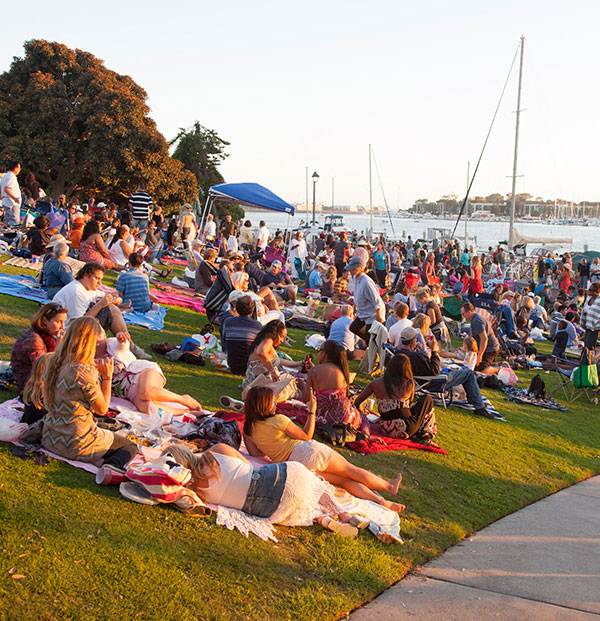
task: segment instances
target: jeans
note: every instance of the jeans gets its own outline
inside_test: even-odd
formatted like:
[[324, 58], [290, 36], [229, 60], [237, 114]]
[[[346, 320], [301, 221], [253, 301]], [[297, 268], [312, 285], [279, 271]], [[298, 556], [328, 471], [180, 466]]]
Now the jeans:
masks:
[[20, 223], [20, 206], [14, 206], [10, 207], [8, 206], [3, 206], [4, 212], [4, 226], [18, 226]]
[[462, 385], [467, 395], [467, 402], [471, 404], [477, 409], [484, 408], [484, 403], [475, 374], [471, 369], [466, 367], [452, 371], [447, 375], [448, 379], [445, 387], [449, 389], [459, 385]]
[[255, 516], [268, 518], [275, 512], [280, 503], [285, 486], [287, 475], [287, 464], [285, 463], [270, 464], [254, 470], [244, 506], [242, 508], [242, 512]]
[[164, 248], [165, 244], [161, 239], [152, 247], [149, 259], [149, 263], [155, 263], [161, 260], [164, 252]]
[[147, 219], [132, 218], [131, 225], [132, 229], [134, 227], [138, 228], [139, 231], [144, 231], [148, 229], [149, 223], [148, 219], [146, 218]]

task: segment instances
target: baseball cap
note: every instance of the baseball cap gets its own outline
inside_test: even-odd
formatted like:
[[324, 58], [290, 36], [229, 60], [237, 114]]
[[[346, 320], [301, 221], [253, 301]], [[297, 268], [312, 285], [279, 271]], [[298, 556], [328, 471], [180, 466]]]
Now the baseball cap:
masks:
[[416, 338], [419, 331], [410, 325], [402, 330], [401, 334], [401, 338], [402, 342], [406, 343], [410, 342]]
[[346, 265], [345, 270], [348, 271], [361, 267], [362, 268], [364, 268], [365, 264], [365, 262], [359, 257], [352, 257], [348, 262]]

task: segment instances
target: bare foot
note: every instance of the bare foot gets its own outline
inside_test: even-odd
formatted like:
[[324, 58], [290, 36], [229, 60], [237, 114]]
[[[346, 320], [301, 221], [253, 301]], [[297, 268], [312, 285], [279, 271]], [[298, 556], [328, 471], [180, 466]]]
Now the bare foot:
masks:
[[192, 397], [189, 395], [182, 395], [184, 403], [183, 404], [190, 409], [195, 410], [200, 410], [201, 408], [201, 404]]
[[392, 495], [397, 495], [402, 479], [402, 474], [398, 473], [396, 477], [392, 480], [389, 483], [389, 489], [386, 491]]
[[405, 509], [405, 505], [391, 501], [386, 500], [382, 499], [383, 500], [379, 503], [383, 506], [397, 513], [402, 513]]

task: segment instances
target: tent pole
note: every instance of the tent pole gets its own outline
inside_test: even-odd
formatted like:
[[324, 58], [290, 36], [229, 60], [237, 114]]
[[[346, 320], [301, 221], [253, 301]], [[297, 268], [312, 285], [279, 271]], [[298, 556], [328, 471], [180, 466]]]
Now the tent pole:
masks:
[[211, 201], [210, 193], [208, 193], [205, 205], [202, 212], [202, 216], [200, 225], [199, 230], [200, 230], [200, 234], [203, 234], [204, 230], [205, 219], [207, 216], [207, 210], [209, 203], [210, 199]]
[[290, 219], [290, 214], [288, 211], [288, 217], [285, 230], [283, 237], [283, 242], [285, 246], [284, 257], [287, 261], [287, 257], [289, 248], [289, 244], [287, 241]]

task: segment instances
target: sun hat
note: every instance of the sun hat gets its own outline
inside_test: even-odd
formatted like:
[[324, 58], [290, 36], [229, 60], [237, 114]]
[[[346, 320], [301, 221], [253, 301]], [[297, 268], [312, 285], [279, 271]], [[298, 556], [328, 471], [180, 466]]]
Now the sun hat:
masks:
[[48, 243], [45, 247], [48, 249], [53, 248], [59, 243], [63, 243], [70, 244], [71, 242], [65, 238], [62, 234], [53, 234]]

